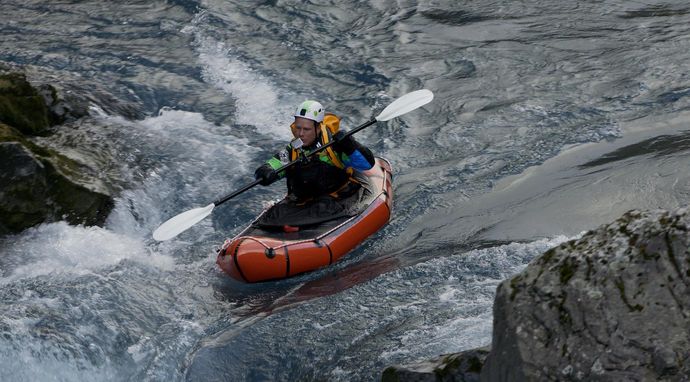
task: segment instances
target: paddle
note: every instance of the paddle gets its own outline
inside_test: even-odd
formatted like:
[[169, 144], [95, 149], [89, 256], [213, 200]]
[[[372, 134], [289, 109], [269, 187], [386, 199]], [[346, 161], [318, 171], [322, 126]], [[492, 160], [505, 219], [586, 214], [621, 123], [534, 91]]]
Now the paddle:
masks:
[[[209, 215], [215, 207], [227, 201], [259, 184], [261, 181], [260, 179], [246, 185], [230, 194], [215, 201], [207, 206], [192, 209], [175, 216], [165, 222], [153, 232], [153, 238], [158, 241], [163, 241], [171, 239], [194, 225]], [[379, 121], [387, 121], [407, 113], [420, 107], [430, 102], [433, 98], [433, 93], [427, 89], [423, 89], [408, 93], [397, 99], [389, 105], [377, 116], [344, 134], [343, 138], [351, 135]], [[307, 157], [317, 153], [336, 143], [336, 141], [332, 141], [309, 153]], [[298, 160], [286, 164], [274, 171], [280, 173], [300, 161]]]

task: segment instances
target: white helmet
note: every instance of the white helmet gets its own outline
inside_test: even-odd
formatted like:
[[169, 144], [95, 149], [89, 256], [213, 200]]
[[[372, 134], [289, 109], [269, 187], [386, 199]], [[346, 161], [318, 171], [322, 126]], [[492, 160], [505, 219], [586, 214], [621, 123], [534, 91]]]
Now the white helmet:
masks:
[[299, 105], [295, 112], [295, 117], [299, 117], [308, 119], [321, 123], [324, 118], [324, 108], [319, 102], [311, 100], [306, 100]]

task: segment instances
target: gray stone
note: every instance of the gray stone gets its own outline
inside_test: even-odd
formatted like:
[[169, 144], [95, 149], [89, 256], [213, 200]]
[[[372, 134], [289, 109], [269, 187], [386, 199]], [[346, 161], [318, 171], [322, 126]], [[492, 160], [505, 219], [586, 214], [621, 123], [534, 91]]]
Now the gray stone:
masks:
[[616, 221], [584, 235], [581, 239], [562, 244], [536, 259], [522, 272], [499, 286], [494, 306], [493, 349], [487, 360], [481, 376], [481, 381], [548, 380], [600, 381], [643, 380], [687, 381], [690, 377], [690, 218], [687, 208], [672, 213], [664, 211], [641, 212], [631, 211]]
[[[40, 151], [42, 155], [37, 155], [24, 144], [18, 141], [4, 141], [0, 140], [0, 234], [15, 233], [43, 222], [64, 220], [72, 224], [102, 225], [113, 206], [113, 201], [110, 195], [92, 190], [68, 177], [53, 162], [69, 161], [58, 156], [50, 156], [48, 152]], [[9, 127], [0, 124], [0, 128], [6, 129]]]
[[68, 94], [64, 97], [60, 95], [58, 91], [53, 85], [48, 84], [44, 84], [37, 87], [38, 94], [41, 95], [47, 108], [48, 116], [51, 125], [56, 125], [65, 123], [66, 121], [75, 120], [88, 115], [88, 108], [89, 104], [88, 100], [72, 95]]
[[[690, 381], [690, 211], [686, 208], [673, 212], [657, 210], [648, 212], [630, 211], [614, 222], [587, 233], [581, 238], [553, 248], [531, 262], [524, 271], [499, 285], [494, 305], [494, 327], [490, 354], [483, 361], [479, 378], [483, 381]], [[468, 379], [442, 379], [438, 376], [439, 360], [466, 357], [472, 350], [426, 362], [388, 368], [383, 375], [384, 380], [407, 381], [476, 380], [475, 373]]]

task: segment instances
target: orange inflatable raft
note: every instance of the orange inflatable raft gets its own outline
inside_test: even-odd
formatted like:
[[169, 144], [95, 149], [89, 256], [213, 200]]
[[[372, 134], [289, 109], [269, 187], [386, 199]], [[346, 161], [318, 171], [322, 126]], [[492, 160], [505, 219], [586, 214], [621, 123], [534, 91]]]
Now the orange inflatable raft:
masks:
[[256, 282], [286, 278], [332, 264], [388, 223], [392, 208], [392, 175], [389, 161], [377, 157], [375, 166], [365, 172], [371, 191], [362, 203], [366, 204], [362, 212], [355, 216], [330, 220], [316, 226], [300, 227], [296, 232], [271, 231], [264, 230], [254, 224], [268, 209], [263, 212], [251, 225], [231, 240], [226, 240], [218, 254], [217, 263], [223, 271], [235, 279], [246, 282]]

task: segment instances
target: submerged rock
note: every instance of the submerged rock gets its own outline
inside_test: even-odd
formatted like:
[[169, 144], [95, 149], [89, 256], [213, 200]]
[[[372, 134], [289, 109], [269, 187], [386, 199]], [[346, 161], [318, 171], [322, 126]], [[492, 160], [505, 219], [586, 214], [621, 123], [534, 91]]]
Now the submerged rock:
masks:
[[[494, 326], [491, 350], [481, 370], [480, 381], [540, 381], [544, 380], [599, 381], [649, 380], [660, 381], [688, 381], [690, 376], [690, 213], [687, 208], [672, 213], [667, 211], [629, 212], [616, 221], [589, 232], [579, 239], [560, 245], [532, 261], [523, 272], [499, 285], [494, 306]], [[400, 375], [399, 381], [434, 380], [407, 372]]]
[[382, 382], [416, 381], [414, 382], [468, 382], [479, 381], [481, 371], [486, 358], [489, 352], [489, 348], [481, 348], [459, 353], [444, 355], [432, 360], [419, 362], [407, 365], [403, 365], [391, 366], [384, 370], [382, 377]]

